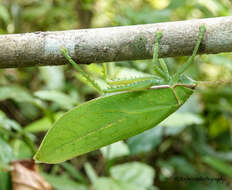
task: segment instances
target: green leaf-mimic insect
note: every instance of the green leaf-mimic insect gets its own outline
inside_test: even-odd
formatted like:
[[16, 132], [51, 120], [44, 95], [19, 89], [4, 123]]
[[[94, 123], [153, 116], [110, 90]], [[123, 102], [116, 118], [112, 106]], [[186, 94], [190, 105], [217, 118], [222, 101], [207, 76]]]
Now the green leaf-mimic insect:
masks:
[[[86, 79], [100, 92], [109, 95], [100, 97], [79, 105], [62, 116], [47, 133], [39, 149], [34, 158], [38, 161], [46, 163], [58, 163], [74, 157], [97, 149], [115, 142], [135, 135], [155, 126], [174, 112], [191, 96], [197, 83], [191, 79], [183, 75], [183, 73], [193, 61], [196, 55], [206, 29], [203, 24], [200, 28], [199, 36], [192, 55], [182, 67], [172, 76], [170, 76], [166, 64], [163, 59], [158, 59], [159, 40], [162, 38], [162, 33], [157, 31], [156, 36], [153, 59], [153, 67], [158, 76], [154, 75], [150, 77], [140, 78], [125, 81], [121, 81], [122, 85], [105, 89], [103, 89], [80, 68], [70, 57], [66, 49], [62, 49], [62, 52], [66, 58], [80, 73]], [[119, 93], [112, 93], [114, 92], [121, 92]]]

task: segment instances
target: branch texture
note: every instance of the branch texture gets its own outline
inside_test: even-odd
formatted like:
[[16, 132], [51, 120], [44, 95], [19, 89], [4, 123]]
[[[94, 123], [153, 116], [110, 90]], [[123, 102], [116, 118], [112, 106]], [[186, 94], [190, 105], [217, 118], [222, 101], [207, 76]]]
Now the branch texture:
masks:
[[66, 47], [74, 60], [81, 64], [86, 64], [94, 62], [104, 62], [130, 60], [135, 60], [148, 59], [152, 58], [153, 48], [155, 41], [155, 33], [162, 30], [163, 37], [160, 41], [160, 46], [159, 57], [168, 57], [190, 55], [197, 40], [200, 25], [205, 24], [207, 30], [200, 48], [199, 53], [205, 53], [210, 54], [224, 52], [232, 52], [232, 16], [227, 17], [223, 17], [204, 19], [199, 19], [184, 21], [171, 22], [152, 24], [129, 26], [114, 27], [90, 29], [50, 32], [39, 32], [20, 34], [0, 35], [0, 68], [7, 68], [31, 66], [54, 65], [59, 65], [67, 63], [60, 51], [61, 46]]

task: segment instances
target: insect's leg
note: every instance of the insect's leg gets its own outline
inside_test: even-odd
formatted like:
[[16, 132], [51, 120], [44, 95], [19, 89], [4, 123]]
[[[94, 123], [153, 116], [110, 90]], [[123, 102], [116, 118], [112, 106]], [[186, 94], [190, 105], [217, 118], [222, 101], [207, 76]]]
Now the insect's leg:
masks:
[[164, 59], [159, 59], [160, 65], [162, 69], [165, 74], [165, 78], [168, 82], [170, 79], [170, 75], [168, 69], [167, 64]]
[[107, 69], [107, 64], [105, 63], [102, 64], [103, 72], [103, 78], [106, 82], [108, 77], [107, 74], [108, 76]]
[[176, 73], [173, 78], [173, 82], [175, 83], [183, 72], [190, 66], [194, 59], [197, 53], [201, 42], [203, 38], [204, 34], [206, 30], [206, 29], [205, 25], [201, 25], [200, 28], [200, 30], [197, 42], [194, 48], [194, 50], [192, 54], [192, 56], [190, 56], [186, 63], [181, 67], [179, 69]]
[[124, 79], [110, 80], [109, 79], [108, 83], [110, 86], [121, 85], [128, 85], [134, 83], [143, 81], [148, 80], [157, 81], [156, 84], [153, 85], [161, 84], [161, 82], [163, 82], [161, 78], [157, 76], [144, 76], [144, 77], [128, 78]]
[[154, 81], [152, 80], [145, 80], [143, 81], [137, 82], [126, 85], [121, 85], [113, 87], [108, 88], [103, 90], [104, 93], [110, 93], [124, 91], [134, 91], [146, 89], [150, 87], [154, 84]]
[[103, 63], [103, 78], [106, 83], [110, 86], [111, 86], [112, 77], [113, 78], [115, 78], [121, 71], [121, 67], [120, 69], [115, 67], [115, 63], [113, 62], [109, 63]]
[[155, 44], [154, 48], [153, 59], [153, 66], [154, 70], [158, 75], [164, 79], [166, 79], [166, 76], [164, 72], [159, 68], [158, 63], [158, 55], [159, 45], [159, 41], [162, 37], [162, 33], [160, 32], [156, 32]]
[[98, 91], [102, 93], [103, 91], [101, 87], [92, 79], [90, 78], [88, 74], [84, 72], [80, 66], [69, 56], [67, 49], [63, 48], [62, 47], [61, 51], [64, 56], [69, 62], [85, 79], [91, 83], [93, 87], [95, 87]]

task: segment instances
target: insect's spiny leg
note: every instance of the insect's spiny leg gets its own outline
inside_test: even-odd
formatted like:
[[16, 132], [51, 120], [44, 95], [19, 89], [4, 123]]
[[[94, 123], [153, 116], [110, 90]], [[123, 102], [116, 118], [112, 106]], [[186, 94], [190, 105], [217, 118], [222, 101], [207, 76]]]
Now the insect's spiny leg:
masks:
[[200, 42], [201, 44], [205, 31], [206, 33], [206, 29], [205, 25], [201, 25], [200, 28], [200, 30], [197, 42], [194, 48], [194, 50], [192, 54], [185, 64], [181, 67], [179, 69], [176, 73], [173, 78], [173, 83], [175, 83], [178, 79], [181, 74], [190, 66], [194, 59], [197, 53], [200, 46]]
[[99, 92], [103, 93], [102, 89], [94, 80], [90, 78], [88, 74], [84, 72], [80, 66], [69, 56], [68, 51], [67, 49], [63, 48], [62, 47], [61, 51], [64, 56], [75, 69], [88, 81], [92, 84], [92, 86], [96, 88]]
[[158, 55], [159, 45], [159, 41], [162, 37], [162, 33], [160, 32], [156, 32], [155, 44], [153, 56], [153, 67], [155, 72], [161, 77], [165, 79], [166, 77], [164, 72], [159, 68], [158, 63]]
[[117, 85], [127, 85], [138, 82], [146, 81], [148, 80], [157, 81], [158, 84], [160, 84], [160, 82], [162, 79], [160, 77], [156, 76], [145, 76], [143, 77], [139, 77], [125, 78], [119, 79], [109, 80], [107, 81], [110, 86]]

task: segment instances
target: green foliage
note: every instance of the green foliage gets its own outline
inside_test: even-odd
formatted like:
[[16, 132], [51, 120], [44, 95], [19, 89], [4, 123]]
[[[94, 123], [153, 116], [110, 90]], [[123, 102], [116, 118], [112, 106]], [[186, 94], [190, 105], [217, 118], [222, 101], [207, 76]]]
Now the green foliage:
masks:
[[[46, 116], [33, 122], [24, 127], [24, 130], [27, 132], [36, 133], [41, 132], [45, 132], [52, 127], [53, 120], [50, 120], [52, 119]], [[53, 117], [55, 121], [56, 120], [62, 116], [63, 114], [63, 112], [59, 112], [57, 113], [53, 113]]]
[[13, 158], [13, 152], [11, 147], [2, 139], [0, 139], [0, 147], [1, 149], [0, 162], [1, 167], [4, 167], [6, 163], [7, 165]]
[[232, 176], [232, 169], [231, 165], [228, 164], [221, 160], [206, 156], [207, 157], [203, 157], [202, 159], [203, 161], [211, 166], [213, 167], [211, 168], [215, 168], [218, 171], [227, 176], [231, 178]]
[[[94, 176], [96, 177], [92, 183], [93, 188], [98, 190], [103, 189], [127, 190], [133, 189], [138, 190], [145, 190], [156, 189], [156, 187], [152, 185], [154, 179], [155, 173], [153, 168], [145, 164], [138, 162], [133, 162], [129, 163], [123, 164], [110, 168], [110, 177], [100, 177]], [[91, 165], [88, 165], [90, 171]]]
[[69, 177], [65, 175], [61, 176], [55, 176], [44, 174], [44, 176], [49, 183], [57, 190], [87, 190], [87, 187], [86, 186], [73, 181]]
[[122, 141], [118, 141], [120, 142], [117, 142], [107, 146], [105, 146], [100, 149], [102, 154], [103, 155], [105, 159], [110, 160], [114, 159], [115, 158], [124, 156], [129, 155], [129, 149], [127, 145], [127, 144]]
[[113, 178], [117, 180], [125, 182], [129, 182], [141, 187], [147, 188], [151, 186], [152, 186], [154, 177], [155, 177], [155, 173], [153, 168], [145, 164], [137, 162], [130, 162], [132, 163], [128, 163], [120, 165], [115, 166], [110, 169], [110, 173]]
[[38, 91], [34, 93], [36, 97], [37, 97], [44, 100], [56, 102], [61, 108], [66, 109], [67, 109], [67, 110], [72, 108], [76, 103], [76, 101], [69, 96], [61, 92], [57, 91], [50, 91], [45, 90], [41, 91]]
[[27, 90], [19, 86], [1, 86], [0, 89], [0, 101], [6, 100], [7, 99], [11, 99], [17, 102], [31, 102], [31, 103], [35, 102], [34, 98], [27, 92]]

